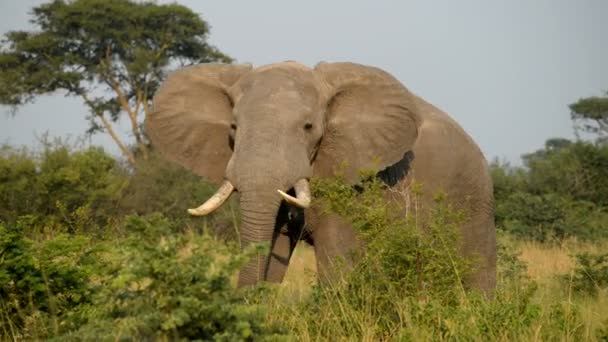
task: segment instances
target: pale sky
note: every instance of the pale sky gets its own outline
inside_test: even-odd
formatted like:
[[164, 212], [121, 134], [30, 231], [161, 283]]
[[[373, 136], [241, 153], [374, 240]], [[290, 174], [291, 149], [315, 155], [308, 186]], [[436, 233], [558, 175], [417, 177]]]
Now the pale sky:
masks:
[[[573, 131], [567, 105], [582, 97], [601, 94], [608, 89], [608, 19], [608, 0], [508, 0], [330, 1], [273, 1], [177, 0], [198, 13], [212, 26], [210, 42], [239, 61], [260, 65], [292, 59], [313, 67], [319, 61], [351, 61], [380, 67], [393, 74], [411, 90], [446, 111], [461, 124], [480, 146], [489, 160], [498, 157], [519, 165], [520, 155], [540, 148], [549, 137], [573, 138]], [[82, 136], [88, 126], [84, 105], [59, 93], [38, 99], [35, 104], [22, 107], [13, 118], [6, 107], [0, 107], [0, 143], [33, 145], [37, 136], [47, 132], [51, 136]], [[0, 34], [15, 29], [30, 29], [28, 13], [32, 7], [46, 1], [28, 0], [0, 0]], [[116, 155], [118, 150], [106, 134], [96, 134], [90, 142], [102, 145]], [[124, 136], [129, 135], [126, 123], [117, 130]]]

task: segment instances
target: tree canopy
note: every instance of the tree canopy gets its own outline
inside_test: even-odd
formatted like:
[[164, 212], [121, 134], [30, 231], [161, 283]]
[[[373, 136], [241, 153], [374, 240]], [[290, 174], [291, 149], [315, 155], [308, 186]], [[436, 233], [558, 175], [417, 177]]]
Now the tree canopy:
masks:
[[601, 97], [597, 96], [579, 99], [578, 101], [570, 105], [572, 119], [576, 122], [582, 123], [582, 127], [585, 131], [599, 135], [598, 136], [598, 141], [603, 142], [608, 141], [608, 91], [605, 96]]
[[81, 98], [89, 110], [90, 128], [87, 133], [104, 131], [110, 134], [128, 160], [134, 164], [134, 152], [119, 139], [112, 126], [125, 113], [130, 120], [132, 133], [137, 145], [137, 151], [145, 156], [149, 144], [141, 127], [141, 117], [149, 108], [151, 97], [170, 68], [181, 65], [205, 62], [221, 62], [230, 63], [232, 59], [207, 42], [210, 27], [200, 16], [186, 7], [176, 4], [159, 5], [152, 2], [137, 2], [129, 0], [77, 0], [73, 1], [55, 0], [33, 8], [31, 22], [40, 29], [34, 32], [20, 31], [10, 31], [5, 37], [0, 48], [0, 104], [18, 106], [33, 101], [37, 96], [60, 91]]

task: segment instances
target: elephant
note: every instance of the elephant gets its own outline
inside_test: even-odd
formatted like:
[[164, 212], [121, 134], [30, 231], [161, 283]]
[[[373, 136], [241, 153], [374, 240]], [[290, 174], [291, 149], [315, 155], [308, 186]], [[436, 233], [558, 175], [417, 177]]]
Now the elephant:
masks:
[[[322, 62], [311, 68], [293, 60], [256, 67], [249, 64], [200, 64], [181, 68], [169, 74], [153, 97], [152, 109], [145, 119], [146, 132], [154, 147], [168, 159], [190, 169], [207, 180], [220, 186], [216, 193], [199, 207], [187, 210], [192, 215], [201, 216], [214, 212], [233, 192], [238, 192], [242, 220], [240, 230], [242, 249], [254, 243], [270, 242], [270, 251], [253, 257], [239, 272], [238, 287], [254, 285], [261, 281], [282, 282], [297, 241], [306, 240], [314, 246], [320, 280], [332, 279], [332, 264], [339, 258], [349, 258], [350, 252], [363, 247], [352, 225], [344, 218], [315, 208], [309, 185], [311, 177], [333, 177], [339, 172], [345, 180], [354, 185], [361, 181], [360, 170], [374, 170], [386, 184], [387, 194], [396, 188], [406, 192], [414, 180], [426, 189], [420, 197], [420, 213], [429, 212], [433, 204], [431, 193], [441, 189], [451, 201], [469, 213], [461, 228], [463, 255], [477, 257], [476, 267], [466, 285], [487, 294], [492, 293], [496, 282], [496, 239], [494, 221], [493, 187], [487, 163], [480, 149], [469, 135], [450, 116], [413, 93], [388, 72], [376, 67], [347, 62]], [[394, 201], [404, 201], [403, 196], [393, 196]]]

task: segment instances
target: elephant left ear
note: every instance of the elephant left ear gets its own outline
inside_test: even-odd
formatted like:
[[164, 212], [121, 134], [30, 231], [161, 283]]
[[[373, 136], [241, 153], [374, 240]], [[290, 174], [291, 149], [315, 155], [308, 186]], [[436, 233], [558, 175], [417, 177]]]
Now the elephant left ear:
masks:
[[359, 180], [360, 171], [378, 171], [389, 170], [392, 166], [402, 164], [404, 159], [410, 160], [412, 155], [411, 151], [418, 136], [420, 121], [414, 95], [392, 76], [381, 69], [353, 63], [320, 63], [315, 67], [315, 71], [327, 86], [328, 98], [326, 113], [326, 129], [314, 163], [314, 175], [320, 177], [328, 177], [342, 172], [347, 180], [353, 183]]

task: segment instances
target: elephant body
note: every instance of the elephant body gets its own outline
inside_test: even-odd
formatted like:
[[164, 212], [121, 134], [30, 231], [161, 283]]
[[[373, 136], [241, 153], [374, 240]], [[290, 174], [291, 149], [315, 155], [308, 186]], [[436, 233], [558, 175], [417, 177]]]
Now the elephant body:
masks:
[[[418, 97], [417, 102], [421, 119], [418, 137], [411, 154], [404, 156], [405, 166], [396, 169], [398, 180], [379, 177], [392, 188], [386, 191], [387, 198], [398, 203], [405, 215], [416, 212], [424, 222], [424, 216], [430, 214], [434, 201], [433, 197], [439, 192], [445, 193], [455, 207], [464, 211], [468, 214], [461, 228], [463, 253], [468, 257], [476, 258], [475, 269], [466, 284], [490, 294], [496, 285], [496, 240], [494, 220], [494, 201], [492, 180], [488, 171], [488, 166], [482, 153], [470, 136], [453, 120], [447, 114]], [[317, 267], [322, 279], [332, 277], [332, 260], [347, 255], [350, 248], [359, 247], [359, 243], [351, 224], [337, 216], [311, 211], [306, 216], [307, 229], [312, 236], [312, 241], [317, 259]], [[423, 186], [423, 190], [416, 197], [409, 191], [413, 182]], [[285, 271], [281, 266], [269, 271], [276, 272], [273, 279], [281, 279]]]
[[[155, 147], [169, 157], [211, 181], [224, 182], [219, 192], [201, 207], [189, 211], [196, 215], [204, 215], [220, 205], [234, 189], [239, 192], [243, 222], [241, 232], [244, 247], [251, 243], [271, 241], [271, 255], [258, 255], [240, 272], [239, 285], [250, 285], [262, 280], [278, 282], [282, 281], [294, 248], [302, 237], [314, 245], [320, 279], [331, 279], [333, 261], [347, 256], [361, 244], [352, 226], [338, 215], [323, 213], [309, 205], [311, 200], [306, 181], [312, 177], [331, 177], [340, 171], [353, 186], [359, 182], [359, 171], [374, 168], [389, 187], [385, 195], [401, 205], [404, 215], [412, 212], [414, 204], [421, 219], [429, 214], [436, 191], [443, 191], [451, 202], [469, 214], [462, 228], [463, 254], [476, 258], [478, 264], [468, 284], [489, 294], [495, 288], [496, 250], [492, 180], [483, 154], [467, 133], [445, 113], [413, 94], [389, 74], [379, 69], [354, 63], [320, 63], [313, 69], [294, 62], [283, 62], [253, 69], [250, 65], [206, 64], [185, 68], [171, 74], [155, 95], [152, 113], [146, 119], [146, 129]], [[423, 191], [413, 204], [409, 191], [412, 181], [422, 185]]]

